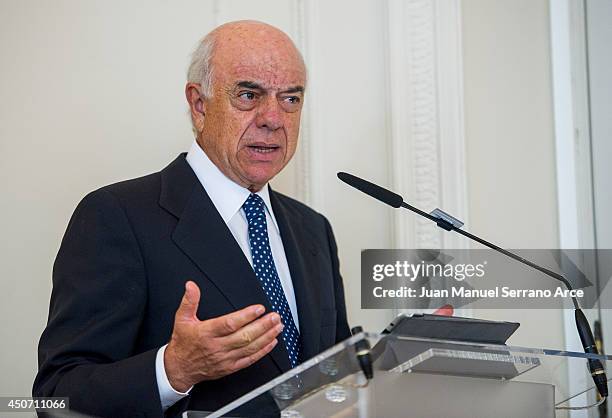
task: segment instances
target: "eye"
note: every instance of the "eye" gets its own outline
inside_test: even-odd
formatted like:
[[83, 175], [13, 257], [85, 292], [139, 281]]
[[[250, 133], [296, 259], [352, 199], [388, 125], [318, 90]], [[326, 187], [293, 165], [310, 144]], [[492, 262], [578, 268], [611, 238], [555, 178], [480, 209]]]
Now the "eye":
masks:
[[248, 91], [247, 91], [239, 94], [238, 97], [245, 100], [250, 101], [254, 100], [256, 96], [254, 92]]
[[300, 97], [296, 96], [289, 96], [285, 98], [285, 100], [286, 102], [292, 104], [296, 104], [300, 103]]
[[299, 96], [285, 96], [281, 98], [280, 103], [282, 107], [285, 111], [290, 113], [298, 111], [301, 107], [301, 97]]

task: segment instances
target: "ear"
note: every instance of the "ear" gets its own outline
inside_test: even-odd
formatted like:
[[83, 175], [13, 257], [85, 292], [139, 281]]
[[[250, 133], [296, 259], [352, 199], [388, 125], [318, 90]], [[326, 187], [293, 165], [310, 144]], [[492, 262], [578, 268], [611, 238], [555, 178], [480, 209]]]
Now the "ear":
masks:
[[195, 128], [199, 130], [203, 121], [205, 114], [205, 105], [204, 100], [201, 94], [201, 85], [197, 83], [187, 83], [185, 88], [185, 92], [186, 98], [190, 108], [190, 112]]

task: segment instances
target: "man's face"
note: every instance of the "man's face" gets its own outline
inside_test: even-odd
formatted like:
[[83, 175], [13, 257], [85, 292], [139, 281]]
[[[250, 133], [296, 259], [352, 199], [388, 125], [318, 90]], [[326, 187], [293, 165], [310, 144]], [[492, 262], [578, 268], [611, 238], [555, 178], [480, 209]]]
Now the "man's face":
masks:
[[195, 122], [200, 145], [215, 164], [224, 174], [237, 183], [253, 191], [259, 190], [289, 162], [296, 150], [305, 83], [305, 70], [302, 62], [294, 48], [284, 37], [267, 36], [259, 41], [257, 36], [246, 38], [243, 43], [240, 34], [229, 39], [220, 37], [213, 58], [213, 71], [212, 97], [202, 99], [204, 116], [199, 127]]

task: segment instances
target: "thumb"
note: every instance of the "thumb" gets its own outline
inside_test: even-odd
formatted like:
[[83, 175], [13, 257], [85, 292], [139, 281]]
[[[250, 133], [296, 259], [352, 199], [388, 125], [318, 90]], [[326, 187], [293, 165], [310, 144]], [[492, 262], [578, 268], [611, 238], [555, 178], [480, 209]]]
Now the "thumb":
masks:
[[199, 304], [200, 298], [200, 292], [199, 288], [195, 283], [191, 281], [187, 281], [185, 285], [185, 292], [178, 309], [176, 313], [176, 319], [180, 321], [198, 320], [197, 319], [196, 315]]

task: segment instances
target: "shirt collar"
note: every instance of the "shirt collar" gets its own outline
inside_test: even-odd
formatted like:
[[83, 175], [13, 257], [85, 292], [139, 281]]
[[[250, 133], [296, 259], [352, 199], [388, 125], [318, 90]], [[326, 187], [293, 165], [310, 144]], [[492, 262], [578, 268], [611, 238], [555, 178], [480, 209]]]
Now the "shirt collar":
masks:
[[[194, 141], [187, 155], [186, 160], [211, 199], [217, 210], [226, 224], [228, 224], [235, 214], [239, 212], [242, 206], [251, 193], [249, 190], [239, 185], [224, 175], [195, 141]], [[278, 233], [280, 231], [272, 209], [268, 183], [260, 191], [256, 192], [262, 199]]]

